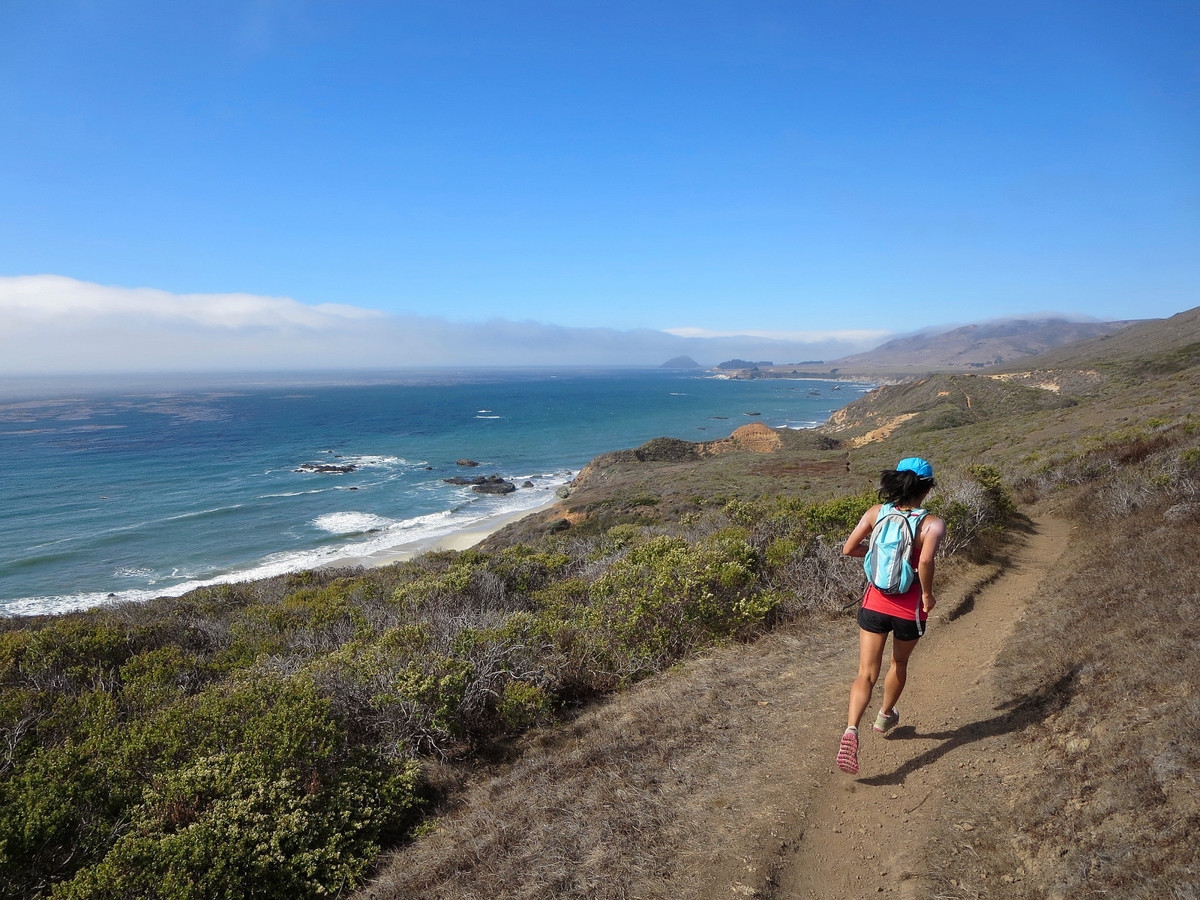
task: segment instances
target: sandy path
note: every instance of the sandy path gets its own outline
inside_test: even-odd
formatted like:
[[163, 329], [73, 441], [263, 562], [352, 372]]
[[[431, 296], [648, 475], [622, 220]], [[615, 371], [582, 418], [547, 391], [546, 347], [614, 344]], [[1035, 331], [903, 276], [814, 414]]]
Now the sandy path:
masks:
[[909, 682], [899, 704], [901, 723], [886, 739], [869, 729], [883, 690], [879, 684], [864, 720], [858, 776], [843, 775], [832, 764], [844, 719], [851, 670], [819, 714], [828, 721], [828, 765], [812, 788], [807, 807], [799, 813], [787, 853], [777, 856], [770, 881], [758, 894], [784, 900], [859, 898], [890, 893], [901, 897], [926, 898], [936, 893], [924, 860], [934, 821], [948, 817], [966, 834], [977, 825], [954, 817], [955, 799], [971, 789], [1002, 789], [1003, 778], [1018, 764], [1007, 736], [1024, 722], [1019, 711], [1005, 710], [1005, 698], [996, 696], [989, 673], [998, 654], [1020, 619], [1023, 606], [1035, 598], [1038, 584], [1063, 551], [1070, 524], [1056, 518], [1042, 518], [1014, 550], [1012, 560], [1001, 576], [958, 607], [935, 618], [910, 664]]

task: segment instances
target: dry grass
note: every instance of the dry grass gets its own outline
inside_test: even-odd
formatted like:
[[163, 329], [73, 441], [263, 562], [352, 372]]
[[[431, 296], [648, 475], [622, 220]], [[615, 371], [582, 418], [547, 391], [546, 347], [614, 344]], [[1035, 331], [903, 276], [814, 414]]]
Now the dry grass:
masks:
[[[1200, 896], [1200, 855], [1194, 835], [1200, 823], [1200, 671], [1195, 664], [1200, 642], [1200, 589], [1195, 562], [1200, 555], [1200, 524], [1194, 515], [1165, 514], [1173, 500], [1159, 492], [1157, 505], [1142, 502], [1115, 522], [1106, 490], [1099, 490], [1077, 503], [1078, 537], [1061, 570], [1044, 587], [1000, 665], [1002, 688], [1015, 697], [1055, 683], [1061, 708], [1022, 732], [1018, 749], [1026, 763], [1023, 775], [966, 798], [958, 813], [985, 825], [965, 837], [948, 826], [942, 846], [956, 850], [939, 863], [947, 873], [947, 897], [1071, 898], [1100, 896], [1193, 898]], [[1123, 492], [1133, 476], [1127, 471], [1112, 486]]]
[[[752, 646], [733, 646], [684, 664], [583, 715], [565, 727], [531, 736], [516, 760], [457, 794], [454, 806], [438, 823], [436, 831], [397, 853], [359, 900], [403, 897], [454, 900], [533, 898], [672, 898], [694, 896], [731, 861], [754, 856], [766, 836], [753, 824], [792, 817], [790, 806], [824, 760], [811, 751], [824, 735], [811, 737], [784, 723], [805, 719], [806, 707], [825, 702], [823, 686], [844, 660], [834, 657], [843, 647], [844, 623], [814, 620], [804, 634], [772, 634]], [[763, 742], [763, 732], [774, 733], [774, 741]]]

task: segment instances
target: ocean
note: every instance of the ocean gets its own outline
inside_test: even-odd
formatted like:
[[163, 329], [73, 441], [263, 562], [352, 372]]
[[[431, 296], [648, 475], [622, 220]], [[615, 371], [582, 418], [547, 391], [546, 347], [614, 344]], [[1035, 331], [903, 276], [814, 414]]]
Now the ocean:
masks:
[[[0, 383], [0, 444], [5, 470], [0, 522], [0, 615], [58, 613], [121, 600], [180, 594], [197, 587], [298, 571], [435, 539], [543, 505], [590, 460], [604, 451], [634, 447], [658, 435], [701, 441], [722, 438], [751, 420], [782, 428], [812, 428], [871, 386], [815, 380], [727, 380], [675, 370], [540, 370], [399, 372], [347, 375], [133, 378], [81, 383], [11, 379]], [[509, 495], [482, 495], [442, 479], [494, 473], [518, 485]], [[460, 458], [479, 462], [477, 469], [458, 466]]]

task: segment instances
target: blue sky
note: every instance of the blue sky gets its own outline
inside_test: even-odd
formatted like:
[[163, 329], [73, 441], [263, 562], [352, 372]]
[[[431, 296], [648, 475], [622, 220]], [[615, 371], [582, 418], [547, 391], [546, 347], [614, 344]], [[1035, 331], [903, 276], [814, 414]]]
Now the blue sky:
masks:
[[[9, 0], [0, 5], [0, 340], [9, 370], [101, 365], [78, 348], [140, 336], [120, 360], [131, 365], [285, 364], [284, 342], [318, 351], [321, 336], [363, 362], [425, 363], [490, 346], [486, 361], [628, 361], [632, 346], [652, 355], [685, 345], [649, 340], [667, 331], [701, 355], [739, 349], [813, 359], [861, 349], [893, 332], [1042, 312], [1111, 319], [1167, 316], [1200, 304], [1200, 6], [1190, 0], [1131, 2], [535, 2], [200, 2]], [[409, 336], [401, 353], [362, 342], [399, 331]], [[755, 334], [761, 343], [707, 345], [704, 337]], [[182, 336], [175, 351], [143, 354], [145, 342]]]

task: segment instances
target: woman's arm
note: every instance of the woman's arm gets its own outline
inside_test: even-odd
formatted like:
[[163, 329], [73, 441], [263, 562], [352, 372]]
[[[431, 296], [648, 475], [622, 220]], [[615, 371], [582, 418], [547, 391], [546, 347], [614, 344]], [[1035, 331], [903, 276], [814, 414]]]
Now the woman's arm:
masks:
[[918, 575], [922, 590], [922, 607], [928, 613], [937, 603], [933, 592], [936, 552], [945, 533], [945, 525], [943, 520], [935, 516], [929, 515], [922, 521], [920, 529], [920, 553], [918, 561]]
[[866, 511], [847, 539], [842, 550], [844, 556], [855, 557], [865, 557], [867, 550], [866, 541], [870, 534], [878, 517], [882, 504], [876, 504]]

